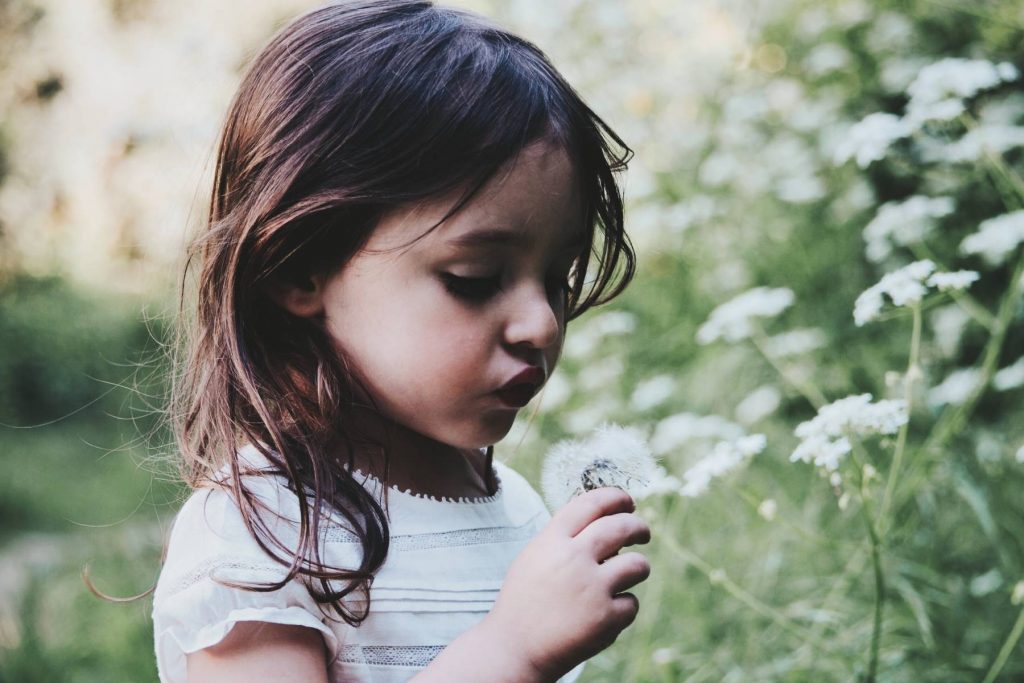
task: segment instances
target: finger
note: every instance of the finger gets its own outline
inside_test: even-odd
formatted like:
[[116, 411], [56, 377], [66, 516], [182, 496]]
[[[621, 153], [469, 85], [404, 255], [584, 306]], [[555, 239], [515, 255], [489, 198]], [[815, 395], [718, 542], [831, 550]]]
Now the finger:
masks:
[[610, 593], [614, 596], [635, 586], [650, 577], [651, 567], [649, 561], [644, 555], [636, 552], [629, 552], [609, 558], [600, 568], [600, 572], [610, 579]]
[[595, 520], [606, 515], [622, 512], [630, 512], [636, 508], [631, 496], [623, 490], [615, 487], [600, 487], [586, 492], [576, 497], [555, 513], [549, 523], [550, 527], [563, 536], [574, 537]]
[[623, 629], [630, 625], [636, 619], [639, 609], [639, 600], [634, 594], [627, 592], [612, 597], [612, 610], [616, 617], [619, 629]]
[[604, 516], [593, 521], [575, 536], [576, 542], [584, 544], [590, 554], [598, 563], [616, 555], [623, 546], [650, 542], [650, 530], [646, 522], [634, 513], [623, 512]]

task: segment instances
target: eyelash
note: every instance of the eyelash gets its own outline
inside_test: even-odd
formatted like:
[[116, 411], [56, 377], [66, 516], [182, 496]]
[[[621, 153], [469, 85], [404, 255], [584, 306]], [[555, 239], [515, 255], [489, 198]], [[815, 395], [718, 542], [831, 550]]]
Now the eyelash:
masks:
[[[477, 278], [460, 277], [450, 273], [443, 273], [442, 278], [448, 291], [455, 296], [469, 301], [482, 302], [501, 291], [500, 277], [496, 276]], [[567, 295], [571, 288], [568, 277], [560, 283], [560, 288]]]

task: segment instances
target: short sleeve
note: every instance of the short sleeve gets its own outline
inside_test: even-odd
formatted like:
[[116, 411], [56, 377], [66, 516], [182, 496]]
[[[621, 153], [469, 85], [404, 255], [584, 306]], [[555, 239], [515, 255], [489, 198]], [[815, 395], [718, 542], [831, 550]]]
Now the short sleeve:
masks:
[[[310, 627], [322, 633], [331, 662], [337, 655], [341, 644], [339, 634], [351, 627], [342, 620], [325, 618], [300, 576], [293, 578], [280, 589], [266, 592], [224, 586], [216, 580], [248, 584], [262, 584], [279, 581], [287, 575], [287, 568], [271, 558], [252, 537], [232, 496], [224, 489], [198, 489], [185, 503], [176, 517], [168, 544], [166, 558], [155, 590], [152, 615], [157, 666], [161, 683], [184, 683], [186, 679], [186, 655], [218, 643], [238, 621], [257, 621]], [[273, 535], [291, 549], [297, 546], [297, 525], [291, 523], [288, 517], [263, 514], [263, 518]], [[324, 560], [336, 566], [358, 566], [357, 558], [348, 558], [356, 564], [336, 564], [340, 558], [324, 556]], [[269, 543], [277, 554], [282, 552]], [[270, 497], [282, 495], [272, 491]]]

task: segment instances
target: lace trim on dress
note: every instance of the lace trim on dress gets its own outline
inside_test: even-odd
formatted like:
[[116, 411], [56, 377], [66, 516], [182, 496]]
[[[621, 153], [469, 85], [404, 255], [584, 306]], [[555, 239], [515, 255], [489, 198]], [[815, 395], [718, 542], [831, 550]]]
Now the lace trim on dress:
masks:
[[[430, 549], [441, 547], [458, 547], [521, 540], [532, 538], [534, 534], [533, 523], [542, 513], [538, 512], [523, 524], [515, 527], [501, 526], [497, 527], [485, 527], [419, 534], [395, 535], [390, 537], [390, 548], [401, 551]], [[324, 534], [326, 542], [345, 543], [359, 543], [358, 537], [348, 530], [337, 526], [330, 526]]]
[[436, 645], [426, 646], [376, 646], [342, 645], [335, 661], [373, 666], [407, 667], [422, 668], [430, 664], [445, 647]]

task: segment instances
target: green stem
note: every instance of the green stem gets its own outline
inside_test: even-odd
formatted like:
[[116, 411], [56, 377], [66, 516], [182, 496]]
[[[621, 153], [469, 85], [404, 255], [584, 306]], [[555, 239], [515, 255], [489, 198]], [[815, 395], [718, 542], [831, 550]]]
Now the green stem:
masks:
[[1019, 614], [1007, 638], [982, 683], [993, 683], [1001, 671], [1024, 631], [1024, 609], [1022, 609]]
[[863, 515], [871, 543], [871, 554], [875, 583], [875, 603], [872, 633], [869, 653], [868, 672], [864, 683], [874, 683], [877, 675], [882, 623], [882, 615], [886, 592], [885, 582], [881, 560], [880, 543], [867, 500], [863, 500]]
[[802, 394], [807, 401], [817, 410], [828, 402], [818, 388], [811, 384], [805, 383], [797, 378], [768, 353], [765, 346], [766, 336], [762, 329], [757, 328], [750, 338], [754, 346], [765, 359], [778, 373], [784, 380]]
[[[948, 292], [954, 300], [967, 314], [991, 333], [995, 328], [996, 319], [981, 303], [966, 291], [953, 289]], [[910, 248], [917, 259], [927, 259], [933, 261], [939, 270], [949, 270], [933, 252], [924, 243], [917, 243]]]
[[776, 609], [764, 603], [735, 583], [722, 572], [715, 572], [715, 568], [691, 551], [683, 547], [672, 537], [670, 528], [666, 525], [662, 529], [659, 537], [676, 555], [696, 568], [714, 583], [719, 584], [733, 597], [757, 613], [773, 621], [781, 628], [792, 634], [802, 641], [809, 642], [826, 652], [835, 653], [834, 648], [794, 622]]
[[918, 364], [921, 342], [922, 315], [920, 303], [912, 306], [913, 316], [913, 324], [909, 357], [907, 369], [904, 379], [904, 398], [908, 419], [899, 429], [893, 463], [888, 479], [876, 522], [882, 526], [894, 490], [904, 455], [909, 427], [909, 417], [911, 412], [913, 383], [920, 371]]

